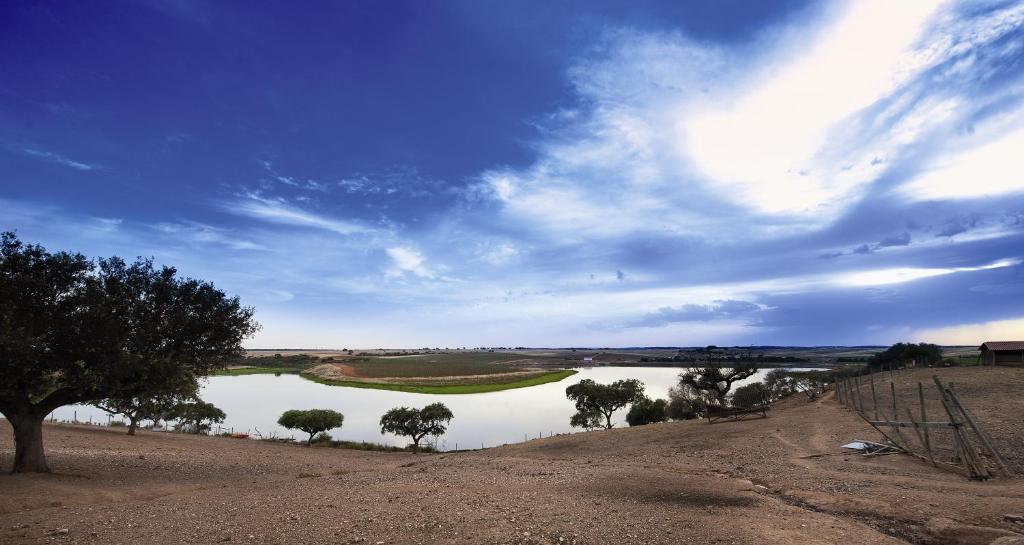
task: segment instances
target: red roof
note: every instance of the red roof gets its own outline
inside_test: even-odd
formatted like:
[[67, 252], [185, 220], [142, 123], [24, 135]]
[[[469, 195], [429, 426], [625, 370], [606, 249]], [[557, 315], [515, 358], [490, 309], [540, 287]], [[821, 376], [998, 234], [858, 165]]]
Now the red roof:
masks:
[[1015, 351], [1018, 350], [1024, 350], [1024, 341], [989, 341], [983, 343], [979, 349], [985, 349], [998, 351], [1007, 350]]

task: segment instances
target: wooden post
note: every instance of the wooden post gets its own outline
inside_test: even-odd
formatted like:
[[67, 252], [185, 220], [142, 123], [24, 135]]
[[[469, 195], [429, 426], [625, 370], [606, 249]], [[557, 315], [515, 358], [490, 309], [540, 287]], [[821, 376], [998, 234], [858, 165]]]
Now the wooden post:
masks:
[[890, 382], [892, 402], [893, 416], [894, 421], [898, 420], [898, 415], [897, 400], [894, 383]]
[[927, 426], [919, 426], [917, 421], [914, 418], [911, 410], [908, 406], [905, 410], [911, 423], [912, 423], [920, 444], [924, 447], [929, 460], [934, 467], [936, 465], [929, 445], [925, 440], [921, 429], [927, 430]]
[[869, 375], [871, 391], [872, 395], [873, 407], [874, 417], [876, 421], [879, 420], [878, 404], [873, 374], [869, 370]]
[[[927, 414], [925, 406], [925, 401], [923, 391], [923, 386], [921, 382], [918, 382], [920, 408], [921, 422], [927, 422]], [[929, 431], [927, 426], [923, 426], [923, 432], [924, 444], [929, 456], [934, 466], [935, 463], [931, 448]]]
[[976, 435], [995, 460], [1005, 476], [1010, 477], [1012, 473], [992, 444], [990, 439], [985, 431], [978, 426], [970, 414], [964, 406], [955, 391], [950, 388], [950, 397], [954, 404], [960, 411]]
[[946, 411], [953, 426], [954, 441], [958, 443], [964, 463], [970, 468], [972, 477], [976, 478], [985, 479], [989, 477], [988, 472], [984, 465], [972, 448], [970, 443], [967, 438], [963, 433], [963, 424], [957, 416], [947, 388], [943, 386], [938, 376], [933, 374], [933, 379], [940, 392], [943, 407]]
[[856, 400], [857, 410], [863, 414], [864, 412], [863, 405], [863, 401], [860, 389], [860, 385], [859, 376], [855, 376], [856, 390]]

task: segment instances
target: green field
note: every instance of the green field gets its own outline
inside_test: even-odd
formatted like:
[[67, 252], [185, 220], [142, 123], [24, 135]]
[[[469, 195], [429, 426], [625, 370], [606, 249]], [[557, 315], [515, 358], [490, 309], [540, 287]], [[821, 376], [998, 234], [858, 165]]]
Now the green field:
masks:
[[213, 374], [213, 376], [240, 376], [258, 374], [297, 374], [302, 370], [290, 367], [243, 367], [239, 368], [224, 369]]
[[479, 352], [449, 352], [395, 357], [359, 357], [336, 361], [354, 369], [359, 376], [371, 378], [396, 377], [430, 377], [497, 374], [523, 370], [535, 366], [530, 364], [532, 359], [518, 354]]
[[421, 385], [386, 383], [376, 383], [359, 381], [325, 380], [303, 373], [303, 378], [326, 385], [386, 390], [426, 394], [462, 394], [483, 393], [534, 386], [560, 381], [578, 372], [574, 370], [558, 370], [522, 379], [516, 379], [509, 377], [503, 381], [497, 376], [495, 382], [467, 384], [439, 385]]

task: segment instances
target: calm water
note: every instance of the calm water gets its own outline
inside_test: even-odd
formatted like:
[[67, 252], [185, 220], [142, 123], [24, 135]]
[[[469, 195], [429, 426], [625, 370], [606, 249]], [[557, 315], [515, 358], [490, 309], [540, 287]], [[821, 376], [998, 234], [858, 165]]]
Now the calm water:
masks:
[[[576, 409], [565, 396], [566, 387], [587, 378], [603, 383], [628, 378], [637, 378], [645, 384], [647, 396], [654, 398], [666, 397], [669, 388], [675, 385], [683, 368], [598, 367], [579, 369], [578, 373], [559, 382], [532, 387], [480, 394], [450, 395], [431, 395], [322, 385], [294, 375], [255, 375], [209, 378], [202, 388], [201, 397], [222, 409], [228, 417], [221, 426], [243, 432], [268, 434], [276, 432], [280, 436], [304, 439], [306, 435], [281, 428], [275, 424], [281, 413], [289, 409], [330, 408], [345, 414], [344, 426], [329, 433], [336, 439], [375, 442], [401, 446], [408, 442], [403, 438], [381, 434], [378, 425], [381, 414], [398, 405], [419, 407], [438, 401], [445, 403], [455, 414], [447, 433], [438, 440], [439, 449], [474, 448], [517, 442], [544, 435], [582, 431], [570, 427], [568, 421]], [[78, 420], [107, 421], [108, 415], [92, 406], [67, 406], [53, 412], [57, 419], [70, 420], [77, 413]], [[615, 426], [626, 426], [624, 409], [614, 415]], [[733, 386], [761, 380], [767, 371], [762, 370], [755, 376]]]

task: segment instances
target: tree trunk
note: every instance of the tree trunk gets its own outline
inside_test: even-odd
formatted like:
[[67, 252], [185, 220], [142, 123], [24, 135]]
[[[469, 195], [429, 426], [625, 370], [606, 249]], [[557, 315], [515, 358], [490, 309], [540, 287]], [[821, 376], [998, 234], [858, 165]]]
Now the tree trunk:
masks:
[[416, 437], [418, 436], [413, 436], [414, 443], [413, 446], [413, 453], [416, 454], [418, 453], [419, 447], [418, 443], [422, 436]]
[[129, 425], [127, 435], [134, 436], [137, 429], [139, 421], [139, 417], [129, 415]]
[[315, 435], [315, 433], [311, 432], [309, 432], [309, 438], [307, 442], [307, 446], [311, 446], [312, 445], [312, 441]]
[[611, 421], [611, 414], [610, 412], [603, 415], [606, 417], [606, 429], [612, 429], [613, 425]]
[[29, 413], [20, 415], [11, 415], [9, 420], [14, 430], [15, 442], [15, 452], [14, 465], [12, 473], [46, 473], [51, 472], [45, 460], [43, 441], [42, 425], [46, 415], [31, 411]]

